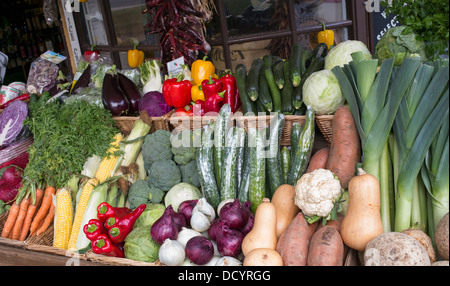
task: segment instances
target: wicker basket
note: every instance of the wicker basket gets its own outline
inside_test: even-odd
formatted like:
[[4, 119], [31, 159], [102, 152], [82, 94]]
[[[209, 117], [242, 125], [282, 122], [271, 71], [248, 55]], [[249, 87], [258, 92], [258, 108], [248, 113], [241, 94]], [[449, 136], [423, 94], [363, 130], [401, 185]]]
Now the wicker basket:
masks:
[[324, 137], [328, 143], [329, 144], [331, 144], [332, 140], [332, 123], [334, 116], [335, 115], [316, 115], [315, 118], [316, 123]]
[[188, 130], [186, 129], [192, 130], [199, 129], [206, 125], [211, 121], [215, 121], [217, 117], [218, 116], [171, 116], [169, 119], [169, 123], [173, 128], [174, 130], [179, 131]]
[[[131, 132], [134, 122], [139, 119], [139, 116], [135, 116], [131, 117], [127, 116], [117, 116], [112, 118], [115, 120], [117, 126], [121, 131], [124, 135], [128, 135]], [[150, 131], [150, 133], [152, 133], [159, 129], [171, 131], [170, 130], [169, 120], [171, 116], [175, 111], [176, 110], [173, 110], [168, 113], [160, 117], [151, 117], [152, 121], [152, 127]]]
[[158, 260], [153, 263], [134, 260], [125, 258], [111, 257], [94, 253], [91, 249], [85, 253], [86, 258], [90, 261], [96, 262], [108, 265], [115, 266], [164, 266]]

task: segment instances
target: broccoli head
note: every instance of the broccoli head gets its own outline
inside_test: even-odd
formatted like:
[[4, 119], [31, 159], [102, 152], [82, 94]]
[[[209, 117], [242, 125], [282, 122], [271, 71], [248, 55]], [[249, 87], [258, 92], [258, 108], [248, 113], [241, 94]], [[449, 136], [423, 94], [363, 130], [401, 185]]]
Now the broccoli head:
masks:
[[151, 185], [160, 189], [165, 192], [170, 190], [173, 186], [181, 182], [181, 173], [175, 162], [172, 160], [163, 160], [157, 161], [152, 163], [148, 171], [148, 180]]
[[162, 190], [150, 184], [145, 180], [138, 180], [130, 186], [128, 190], [128, 195], [127, 197], [130, 204], [130, 208], [134, 209], [135, 208], [142, 204], [155, 203], [159, 203], [162, 201], [165, 194]]
[[195, 160], [193, 160], [188, 163], [184, 165], [178, 165], [179, 168], [181, 173], [182, 181], [183, 182], [189, 183], [197, 187], [198, 189], [200, 186], [200, 182], [199, 173], [197, 168], [197, 164]]
[[142, 147], [142, 153], [144, 161], [144, 168], [148, 171], [153, 162], [156, 162], [164, 160], [172, 160], [173, 156], [171, 149], [170, 132], [166, 130], [156, 130], [155, 132], [147, 135], [144, 140]]
[[172, 144], [171, 150], [174, 155], [173, 159], [177, 164], [182, 165], [186, 165], [191, 161], [195, 159], [196, 153], [196, 149], [197, 149], [194, 145], [194, 140], [195, 132], [188, 129], [180, 132], [171, 136], [171, 146]]

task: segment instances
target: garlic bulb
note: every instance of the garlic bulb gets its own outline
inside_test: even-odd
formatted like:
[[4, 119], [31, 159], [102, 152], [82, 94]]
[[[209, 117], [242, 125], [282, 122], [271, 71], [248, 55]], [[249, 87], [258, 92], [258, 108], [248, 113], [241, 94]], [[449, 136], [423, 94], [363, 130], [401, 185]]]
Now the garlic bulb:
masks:
[[185, 258], [185, 250], [182, 244], [176, 240], [166, 239], [159, 249], [159, 258], [160, 262], [166, 265], [171, 266], [176, 266], [180, 265], [184, 262]]
[[215, 266], [242, 266], [242, 262], [239, 260], [233, 257], [229, 256], [224, 256], [217, 260]]
[[206, 198], [203, 198], [199, 199], [195, 207], [193, 208], [191, 217], [190, 224], [192, 228], [193, 229], [199, 232], [203, 232], [207, 230], [209, 230], [208, 229], [215, 218], [215, 211], [213, 207], [206, 201]]
[[199, 199], [195, 207], [194, 207], [192, 212], [199, 211], [203, 213], [208, 218], [211, 223], [214, 221], [215, 217], [215, 211], [213, 207], [207, 202], [206, 198], [202, 197], [204, 198]]
[[193, 229], [182, 227], [182, 229], [178, 234], [177, 241], [182, 244], [184, 248], [185, 247], [188, 240], [193, 237], [201, 235], [199, 232]]

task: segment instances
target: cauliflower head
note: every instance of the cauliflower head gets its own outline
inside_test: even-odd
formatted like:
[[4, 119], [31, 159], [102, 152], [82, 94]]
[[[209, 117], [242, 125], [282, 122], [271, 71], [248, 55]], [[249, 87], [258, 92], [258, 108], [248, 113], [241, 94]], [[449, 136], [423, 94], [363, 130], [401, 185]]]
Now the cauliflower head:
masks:
[[302, 211], [305, 216], [312, 217], [316, 216], [316, 221], [322, 217], [328, 217], [335, 206], [336, 201], [339, 199], [342, 193], [342, 189], [339, 180], [330, 170], [322, 169], [318, 169], [312, 172], [303, 174], [300, 179], [299, 179], [295, 188], [295, 203]]

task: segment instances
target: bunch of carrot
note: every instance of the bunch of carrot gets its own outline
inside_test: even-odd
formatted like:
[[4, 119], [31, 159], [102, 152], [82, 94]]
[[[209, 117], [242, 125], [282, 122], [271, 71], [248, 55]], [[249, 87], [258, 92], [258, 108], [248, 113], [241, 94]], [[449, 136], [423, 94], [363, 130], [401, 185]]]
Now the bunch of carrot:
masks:
[[16, 240], [23, 241], [29, 236], [42, 234], [51, 224], [53, 222], [55, 211], [55, 206], [53, 203], [52, 198], [56, 191], [55, 187], [49, 186], [45, 186], [45, 188], [37, 187], [23, 187], [19, 192], [14, 203], [12, 205], [2, 231], [1, 236], [3, 238], [8, 238]]

